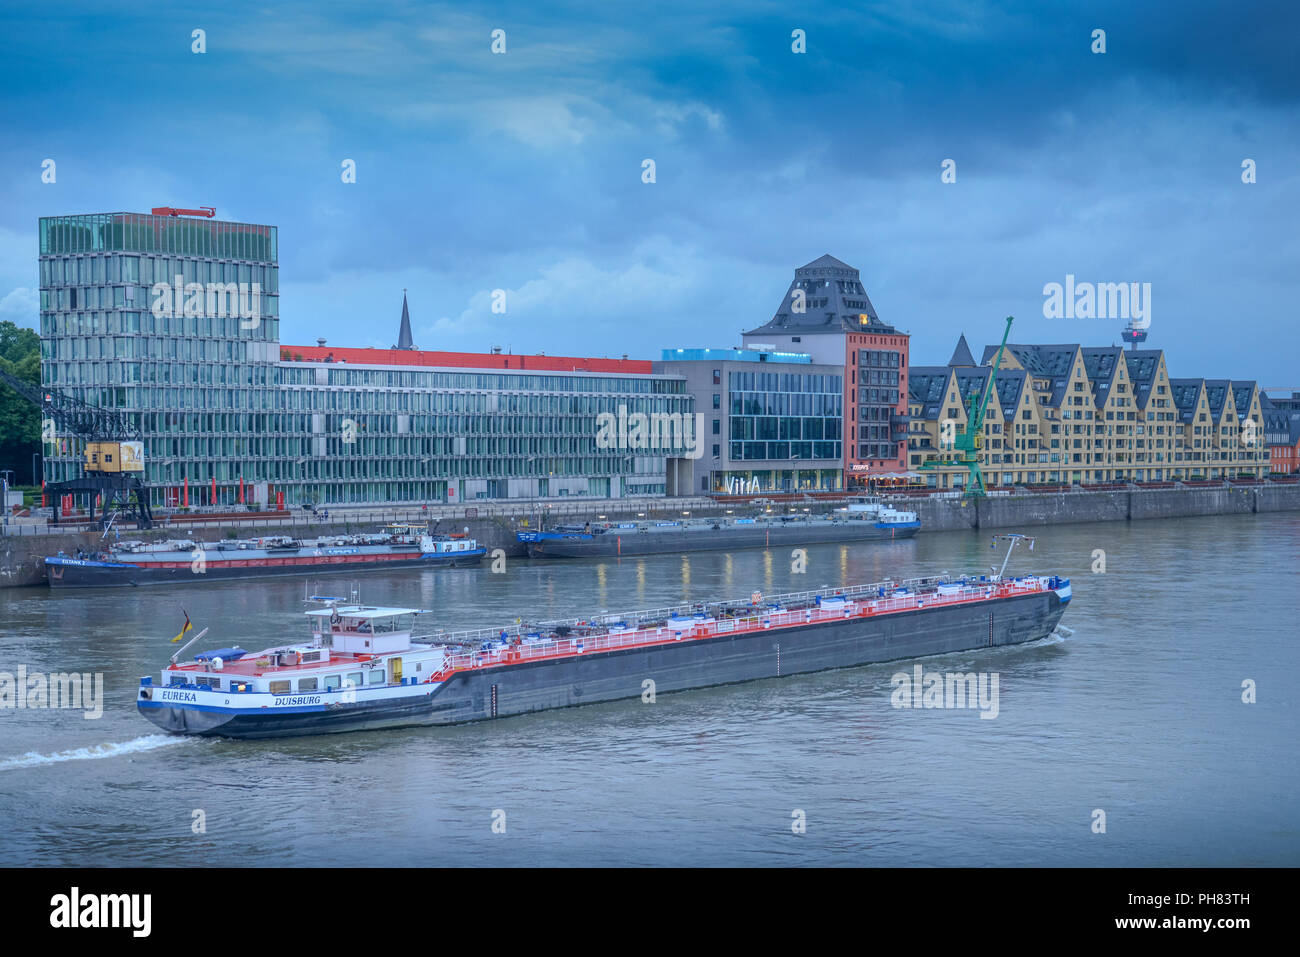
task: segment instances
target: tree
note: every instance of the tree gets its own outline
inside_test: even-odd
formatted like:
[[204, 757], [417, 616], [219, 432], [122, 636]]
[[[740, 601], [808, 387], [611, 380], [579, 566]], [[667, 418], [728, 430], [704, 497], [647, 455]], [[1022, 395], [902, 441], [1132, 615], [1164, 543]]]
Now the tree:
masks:
[[[0, 385], [0, 470], [12, 469], [15, 483], [26, 481], [30, 476], [33, 454], [41, 451], [40, 409], [6, 386]], [[40, 387], [40, 337], [34, 330], [20, 327], [9, 321], [2, 321], [0, 325], [0, 369]]]

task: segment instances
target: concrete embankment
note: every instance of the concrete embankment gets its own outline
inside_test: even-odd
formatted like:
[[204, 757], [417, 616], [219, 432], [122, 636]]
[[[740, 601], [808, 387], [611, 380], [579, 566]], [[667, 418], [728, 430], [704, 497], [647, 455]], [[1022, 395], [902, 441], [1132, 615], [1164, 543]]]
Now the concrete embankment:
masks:
[[[1102, 491], [994, 496], [976, 501], [931, 498], [899, 503], [899, 507], [917, 510], [923, 533], [980, 529], [1001, 529], [1090, 522], [1123, 521], [1300, 510], [1300, 485], [1263, 485], [1259, 486]], [[98, 531], [72, 531], [33, 535], [0, 534], [0, 587], [44, 584], [43, 558], [61, 551], [73, 555], [79, 547], [91, 552], [103, 547]], [[125, 532], [132, 539], [161, 540], [191, 537], [206, 541], [276, 535], [312, 538], [322, 535], [370, 532], [389, 518], [355, 517], [348, 521], [250, 527], [207, 527], [190, 531], [178, 525], [142, 532]], [[446, 516], [428, 519], [435, 533], [466, 532], [491, 551], [499, 548], [512, 558], [526, 553], [514, 534], [532, 514], [527, 506], [515, 513], [481, 517]], [[611, 521], [681, 517], [681, 511], [672, 503], [648, 510], [645, 503], [621, 510], [616, 502], [592, 506], [591, 520], [600, 515]], [[691, 509], [693, 518], [724, 514], [726, 506]], [[814, 511], [825, 511], [829, 506], [821, 503], [808, 506]], [[582, 522], [580, 517], [566, 516], [564, 522]]]
[[1300, 510], [1300, 485], [1142, 490], [1138, 489], [1032, 495], [992, 496], [975, 502], [956, 499], [930, 499], [919, 502], [916, 507], [924, 530], [928, 532], [973, 529], [991, 529], [1089, 522], [1124, 521]]

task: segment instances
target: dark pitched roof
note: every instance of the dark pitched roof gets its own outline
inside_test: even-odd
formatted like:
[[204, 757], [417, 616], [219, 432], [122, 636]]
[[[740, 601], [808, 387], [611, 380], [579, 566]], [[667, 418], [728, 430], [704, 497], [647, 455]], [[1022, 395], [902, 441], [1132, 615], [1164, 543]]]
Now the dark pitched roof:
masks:
[[1231, 382], [1231, 388], [1233, 393], [1234, 403], [1238, 417], [1243, 418], [1249, 413], [1251, 400], [1254, 393], [1256, 384], [1254, 380]]
[[949, 366], [955, 366], [972, 367], [977, 364], [974, 359], [963, 333], [960, 337], [954, 352], [948, 363]]
[[1180, 421], [1189, 422], [1195, 410], [1199, 395], [1204, 383], [1203, 379], [1179, 378], [1170, 380], [1174, 404], [1179, 409]]
[[1231, 385], [1230, 381], [1225, 379], [1205, 379], [1205, 384], [1211, 416], [1217, 421], [1223, 413]]
[[[775, 315], [765, 324], [744, 334], [759, 335], [766, 333], [795, 333], [804, 334], [858, 332], [875, 332], [897, 334], [897, 329], [881, 322], [861, 282], [859, 270], [827, 254], [795, 270], [795, 275]], [[803, 311], [797, 313], [794, 309], [796, 297], [800, 292], [803, 298]]]
[[[1051, 391], [1048, 401], [1052, 407], [1059, 407], [1063, 398], [1076, 351], [1080, 348], [1078, 344], [1060, 344], [1038, 345], [1008, 343], [1006, 347], [1032, 376], [1050, 379]], [[983, 365], [991, 363], [997, 351], [997, 346], [986, 346], [981, 361]]]
[[411, 328], [406, 292], [404, 291], [398, 341], [394, 348], [404, 350], [415, 350]]
[[1093, 392], [1096, 403], [1099, 407], [1108, 395], [1118, 369], [1123, 350], [1120, 346], [1087, 348], [1082, 350], [1085, 367]]
[[[1071, 371], [1074, 355], [1079, 348], [1079, 344], [1061, 344], [1039, 345], [1007, 343], [1006, 349], [1012, 353], [1024, 368], [1032, 374], [1042, 377], [1067, 377]], [[986, 346], [981, 359], [981, 365], [990, 363], [998, 351], [998, 346]]]
[[1300, 440], [1300, 412], [1287, 406], [1279, 407], [1262, 391], [1259, 396], [1263, 422], [1262, 427], [1265, 443], [1271, 445], [1283, 444], [1294, 445]]
[[1022, 370], [1000, 370], [996, 380], [995, 386], [1002, 409], [1004, 419], [1014, 418], [1030, 375]]
[[963, 407], [968, 407], [968, 398], [973, 392], [982, 397], [986, 389], [991, 367], [987, 366], [980, 366], [967, 368], [953, 368], [957, 380], [959, 400]]
[[1124, 353], [1125, 362], [1134, 391], [1136, 404], [1139, 409], [1145, 409], [1151, 393], [1164, 350], [1129, 350]]
[[947, 366], [911, 366], [908, 371], [908, 391], [909, 401], [921, 404], [921, 417], [925, 419], [938, 419], [939, 410], [944, 401], [950, 370]]

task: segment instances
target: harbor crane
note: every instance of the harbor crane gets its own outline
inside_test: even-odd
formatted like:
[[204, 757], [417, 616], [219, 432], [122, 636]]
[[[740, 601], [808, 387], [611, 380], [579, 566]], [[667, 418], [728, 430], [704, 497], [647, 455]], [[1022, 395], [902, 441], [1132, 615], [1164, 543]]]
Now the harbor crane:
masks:
[[68, 481], [47, 483], [45, 490], [51, 497], [54, 522], [58, 523], [60, 499], [65, 495], [88, 493], [90, 521], [94, 522], [95, 498], [100, 495], [102, 502], [100, 525], [107, 528], [119, 512], [133, 515], [138, 527], [144, 529], [152, 527], [152, 516], [145, 482], [142, 433], [126, 414], [118, 410], [95, 406], [55, 389], [41, 388], [0, 369], [0, 381], [42, 410], [42, 441], [53, 441], [56, 426], [85, 442], [83, 476]]
[[968, 480], [965, 493], [967, 497], [978, 498], [987, 494], [979, 459], [979, 454], [982, 448], [984, 419], [988, 404], [995, 391], [997, 374], [1014, 318], [1008, 315], [1001, 343], [992, 364], [986, 385], [981, 395], [979, 391], [973, 390], [966, 398], [967, 423], [964, 430], [957, 432], [955, 423], [950, 427], [952, 431], [951, 440], [947, 443], [943, 433], [950, 428], [941, 423], [940, 446], [952, 454], [933, 457], [921, 464], [920, 469], [933, 470], [944, 466], [959, 465], [968, 469]]

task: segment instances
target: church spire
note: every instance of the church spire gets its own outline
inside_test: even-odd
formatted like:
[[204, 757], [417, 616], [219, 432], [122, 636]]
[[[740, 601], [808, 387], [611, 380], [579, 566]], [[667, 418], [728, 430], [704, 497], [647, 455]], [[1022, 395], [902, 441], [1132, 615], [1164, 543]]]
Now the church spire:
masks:
[[415, 350], [414, 346], [406, 294], [406, 289], [403, 289], [403, 299], [398, 341], [394, 348], [401, 350]]
[[960, 337], [953, 355], [948, 364], [951, 367], [975, 367], [976, 364], [963, 333]]

